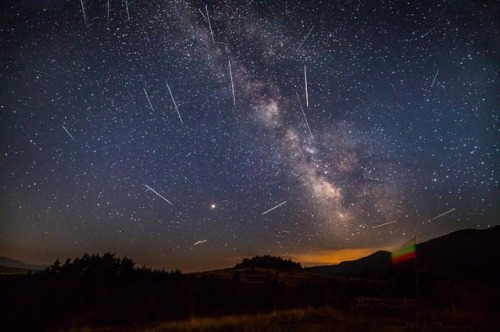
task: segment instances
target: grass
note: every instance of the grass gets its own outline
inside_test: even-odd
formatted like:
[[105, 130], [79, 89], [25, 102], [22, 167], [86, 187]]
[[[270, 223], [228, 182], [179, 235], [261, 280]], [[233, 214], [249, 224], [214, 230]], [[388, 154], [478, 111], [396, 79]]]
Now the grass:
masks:
[[[287, 310], [251, 315], [237, 315], [213, 317], [194, 317], [188, 320], [172, 322], [160, 322], [146, 326], [137, 326], [126, 329], [122, 328], [116, 329], [111, 328], [92, 331], [140, 331], [147, 332], [151, 331], [164, 332], [207, 332], [220, 331], [224, 332], [235, 331], [275, 332], [286, 331], [302, 332], [317, 331], [371, 331], [375, 332], [408, 331], [494, 331], [496, 326], [482, 322], [481, 317], [457, 317], [445, 312], [436, 312], [435, 310], [397, 313], [371, 312], [352, 310], [348, 311], [330, 308], [331, 307], [315, 308], [307, 307], [307, 308]], [[83, 329], [77, 331], [91, 331]]]

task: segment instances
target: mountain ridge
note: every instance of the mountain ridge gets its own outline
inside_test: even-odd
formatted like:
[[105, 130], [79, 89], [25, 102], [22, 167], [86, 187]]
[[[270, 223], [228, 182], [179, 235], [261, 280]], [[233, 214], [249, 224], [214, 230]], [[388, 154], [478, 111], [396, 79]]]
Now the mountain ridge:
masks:
[[[463, 229], [417, 244], [417, 270], [422, 271], [429, 271], [440, 274], [457, 273], [463, 275], [475, 271], [492, 270], [500, 273], [500, 268], [491, 263], [500, 261], [500, 226], [495, 226], [487, 229]], [[325, 274], [355, 277], [379, 277], [384, 278], [389, 276], [393, 267], [391, 260], [391, 253], [386, 251], [378, 251], [370, 255], [356, 260], [342, 262], [338, 264], [317, 266], [306, 268], [308, 271]]]
[[40, 271], [46, 268], [47, 267], [43, 265], [39, 265], [28, 263], [18, 260], [3, 256], [0, 256], [0, 267], [14, 269], [18, 270], [18, 272], [21, 271], [26, 270], [26, 272], [30, 270], [36, 271]]

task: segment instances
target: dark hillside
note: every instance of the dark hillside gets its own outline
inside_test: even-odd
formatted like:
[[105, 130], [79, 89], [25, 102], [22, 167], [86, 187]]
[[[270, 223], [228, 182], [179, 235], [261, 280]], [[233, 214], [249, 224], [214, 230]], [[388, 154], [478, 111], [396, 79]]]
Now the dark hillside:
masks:
[[492, 228], [484, 230], [463, 230], [419, 244], [417, 247], [418, 263], [419, 269], [430, 271], [434, 273], [461, 276], [495, 273], [498, 274], [500, 270], [500, 225]]
[[391, 253], [384, 251], [379, 251], [366, 257], [357, 260], [342, 262], [337, 265], [328, 265], [312, 267], [306, 269], [312, 272], [328, 274], [347, 277], [352, 276], [358, 277], [381, 278], [388, 278], [391, 268]]
[[490, 312], [492, 314], [500, 312], [500, 282], [500, 226], [484, 230], [463, 230], [418, 245], [417, 250], [418, 267], [421, 284], [422, 294], [428, 301], [448, 307], [455, 311], [467, 312], [472, 311]]

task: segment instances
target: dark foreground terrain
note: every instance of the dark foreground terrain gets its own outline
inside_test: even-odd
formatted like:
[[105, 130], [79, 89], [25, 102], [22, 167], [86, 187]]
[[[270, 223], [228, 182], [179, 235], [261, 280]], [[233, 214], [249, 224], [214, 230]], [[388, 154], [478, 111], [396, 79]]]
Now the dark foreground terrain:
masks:
[[308, 307], [301, 309], [293, 309], [260, 314], [198, 318], [174, 322], [160, 322], [143, 326], [137, 326], [125, 328], [121, 327], [110, 327], [103, 329], [83, 329], [89, 331], [170, 331], [174, 332], [197, 331], [258, 331], [262, 332], [287, 331], [303, 332], [316, 331], [412, 331], [495, 331], [495, 325], [486, 323], [481, 316], [472, 316], [454, 315], [450, 313], [426, 310], [398, 316], [392, 313], [369, 312], [361, 310], [340, 310], [329, 307], [317, 308]]
[[131, 259], [117, 257], [113, 254], [87, 255], [61, 264], [58, 260], [44, 271], [23, 275], [0, 275], [0, 327], [4, 331], [87, 330], [224, 331], [368, 331], [435, 330], [500, 331], [499, 315], [500, 281], [500, 226], [485, 231], [461, 231], [417, 246], [419, 292], [416, 286], [413, 260], [393, 267], [388, 253], [380, 252], [363, 259], [335, 266], [306, 269], [291, 261], [269, 256], [254, 257], [228, 269], [201, 273], [185, 274], [137, 268]]

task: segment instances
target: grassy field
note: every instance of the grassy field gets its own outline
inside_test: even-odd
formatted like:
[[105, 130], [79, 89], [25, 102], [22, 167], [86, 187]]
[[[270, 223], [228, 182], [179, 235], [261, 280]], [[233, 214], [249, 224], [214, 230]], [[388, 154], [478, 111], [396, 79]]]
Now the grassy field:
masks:
[[423, 311], [399, 313], [370, 312], [355, 310], [346, 311], [325, 307], [323, 308], [309, 308], [278, 311], [264, 314], [194, 318], [188, 320], [175, 322], [160, 322], [153, 325], [132, 327], [128, 329], [121, 328], [117, 329], [111, 328], [92, 331], [172, 331], [176, 332], [247, 331], [265, 332], [270, 331], [294, 331], [298, 332], [315, 331], [372, 331], [376, 332], [397, 331], [497, 331], [498, 325], [480, 316], [467, 315], [449, 312]]

